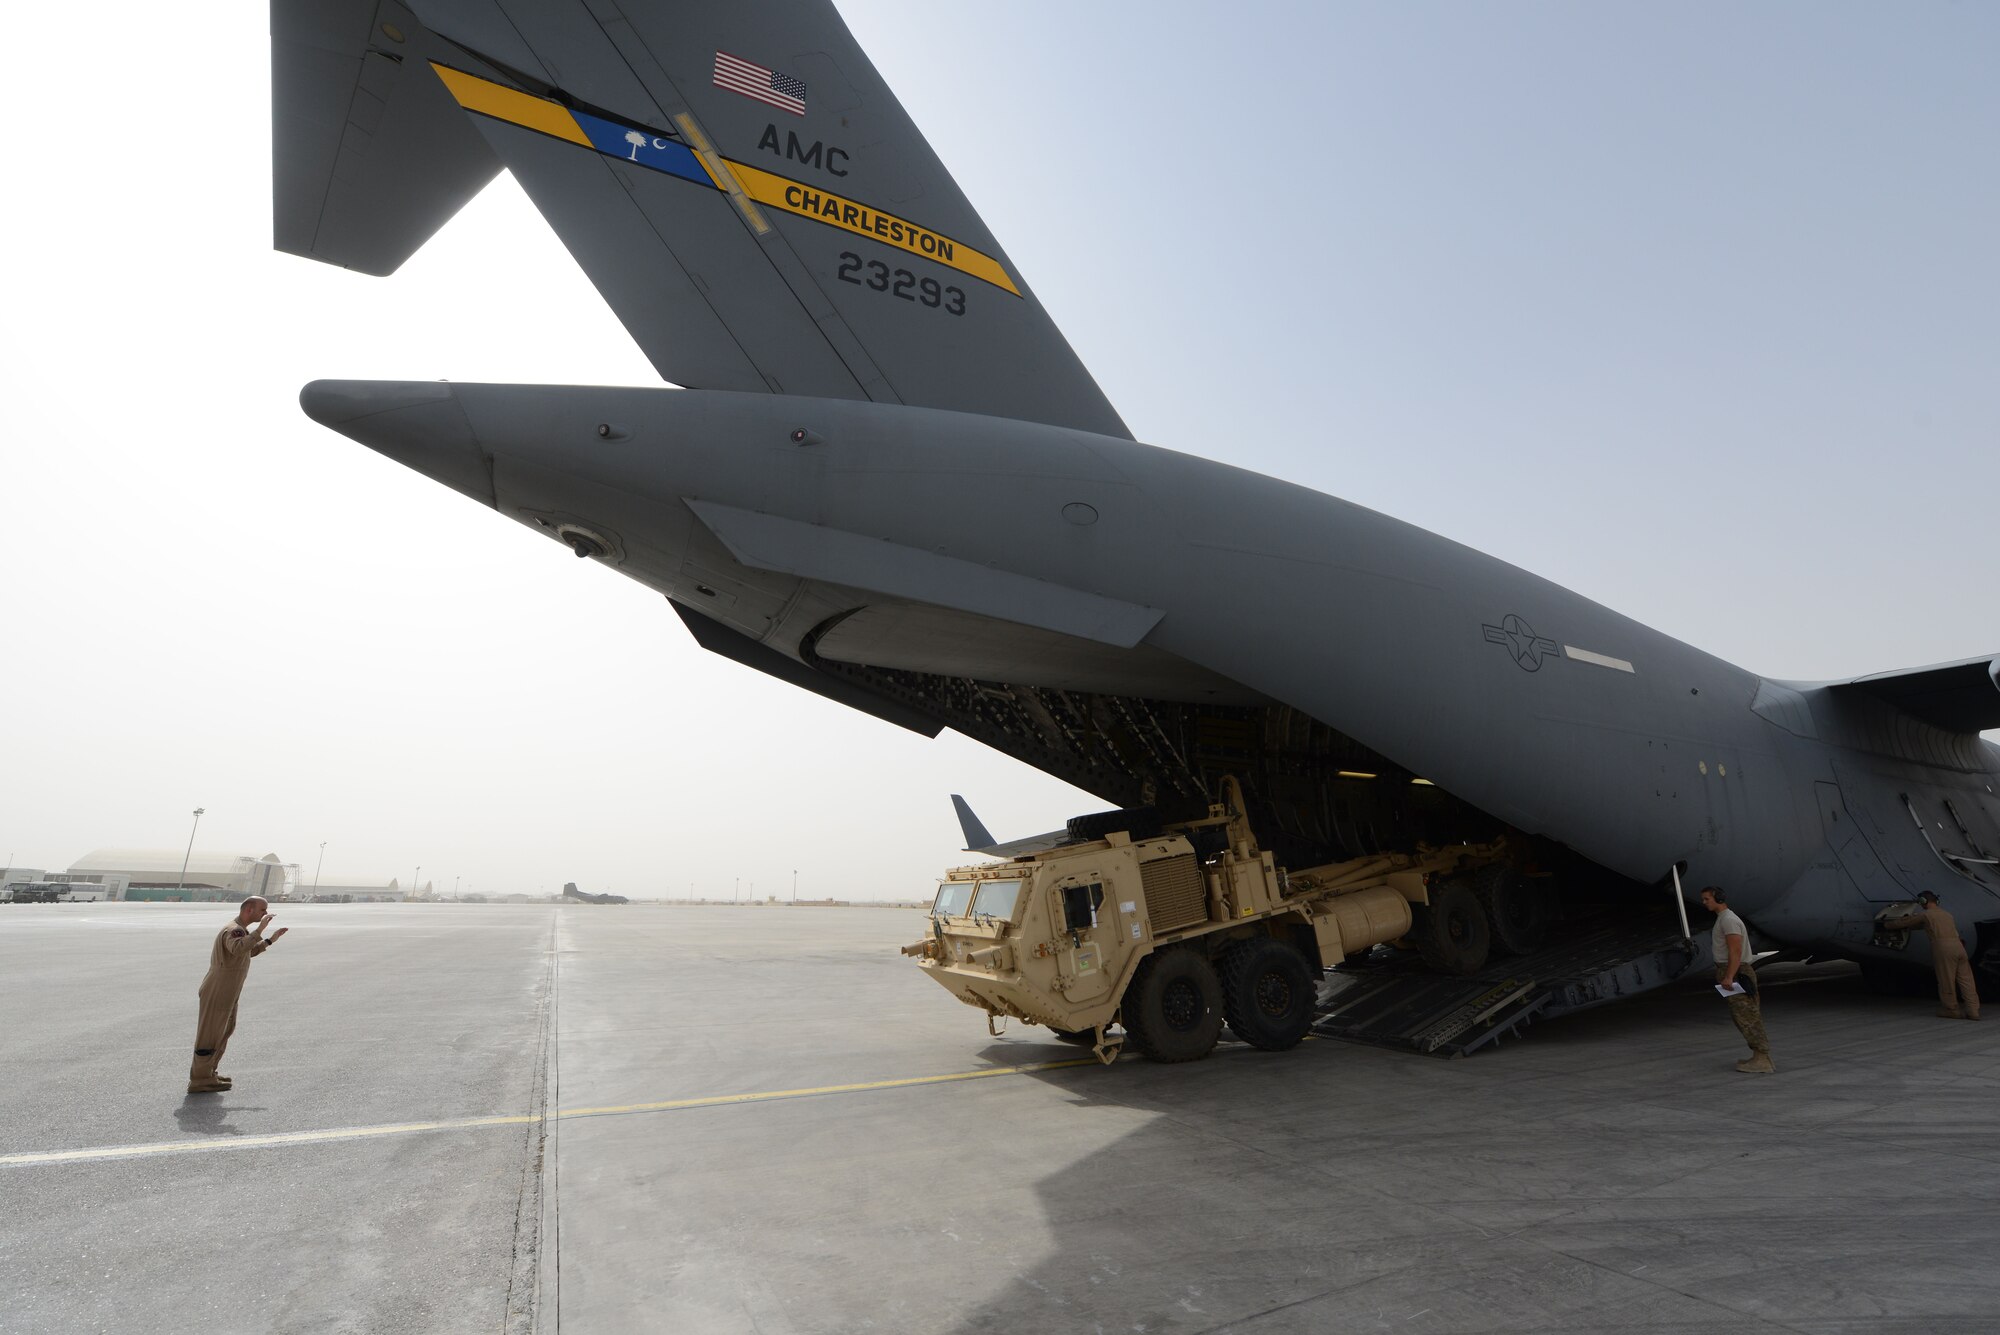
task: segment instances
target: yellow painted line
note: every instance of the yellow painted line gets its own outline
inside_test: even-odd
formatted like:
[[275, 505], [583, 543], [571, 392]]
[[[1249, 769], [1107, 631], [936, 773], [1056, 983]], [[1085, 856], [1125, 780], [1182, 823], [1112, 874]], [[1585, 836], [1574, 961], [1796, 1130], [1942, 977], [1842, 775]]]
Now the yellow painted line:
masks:
[[847, 1084], [604, 1107], [567, 1109], [555, 1114], [560, 1118], [570, 1118], [685, 1109], [884, 1090], [963, 1081], [1099, 1064], [1095, 1057], [991, 1068], [939, 1075]]
[[432, 67], [460, 105], [466, 109], [529, 128], [594, 150], [594, 146], [568, 110], [557, 103], [509, 88], [475, 76], [432, 62]]
[[[419, 1133], [527, 1125], [544, 1120], [541, 1115], [520, 1114], [246, 1136], [220, 1136], [207, 1139], [0, 1155], [0, 1166], [28, 1166], [207, 1152], [222, 1150], [348, 1141]], [[550, 1120], [682, 1110], [886, 1090], [1022, 1074], [1099, 1064], [1094, 1057], [989, 1068], [930, 1076], [601, 1107], [565, 1109], [548, 1116]]]

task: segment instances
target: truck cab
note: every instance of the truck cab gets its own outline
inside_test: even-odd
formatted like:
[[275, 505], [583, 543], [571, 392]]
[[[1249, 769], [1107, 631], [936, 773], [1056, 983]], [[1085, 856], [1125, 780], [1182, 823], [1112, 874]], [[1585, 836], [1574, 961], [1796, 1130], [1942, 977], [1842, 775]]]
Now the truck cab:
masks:
[[1206, 920], [1206, 896], [1192, 846], [1184, 836], [1134, 841], [1122, 833], [989, 866], [953, 868], [942, 880], [930, 911], [931, 937], [915, 953], [922, 968], [964, 1002], [992, 1015], [1046, 1025], [1063, 1035], [1091, 1031], [1113, 1019], [1121, 986], [1154, 939], [1148, 889], [1174, 900], [1182, 920], [1195, 910]]

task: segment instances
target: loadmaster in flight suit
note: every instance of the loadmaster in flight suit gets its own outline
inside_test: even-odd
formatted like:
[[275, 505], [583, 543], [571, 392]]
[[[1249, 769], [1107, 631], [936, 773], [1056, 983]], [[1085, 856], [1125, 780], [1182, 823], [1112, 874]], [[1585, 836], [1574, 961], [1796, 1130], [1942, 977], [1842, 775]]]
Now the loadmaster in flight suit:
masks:
[[237, 1006], [251, 960], [269, 948], [289, 928], [280, 928], [267, 939], [263, 934], [273, 918], [264, 899], [255, 896], [244, 901], [234, 919], [219, 931], [212, 944], [209, 967], [198, 990], [200, 1005], [188, 1093], [220, 1092], [231, 1088], [233, 1082], [216, 1071], [235, 1026]]
[[1940, 1001], [1939, 1017], [1980, 1020], [1980, 1000], [1968, 957], [1954, 920], [1941, 906], [1936, 893], [1925, 891], [1918, 896], [1924, 907], [1918, 914], [1885, 920], [1883, 926], [1895, 930], [1921, 929], [1929, 936]]

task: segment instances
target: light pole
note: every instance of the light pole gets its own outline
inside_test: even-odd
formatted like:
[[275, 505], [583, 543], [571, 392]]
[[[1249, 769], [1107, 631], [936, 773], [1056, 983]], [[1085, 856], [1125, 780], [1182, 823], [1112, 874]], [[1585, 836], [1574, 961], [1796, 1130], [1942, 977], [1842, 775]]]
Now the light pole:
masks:
[[455, 903], [458, 900], [459, 892], [459, 884], [462, 873], [454, 876], [454, 890], [453, 899]]
[[200, 819], [206, 809], [198, 807], [193, 812], [193, 824], [179, 879], [176, 888], [177, 896], [184, 885], [185, 875], [191, 855], [191, 850]]
[[319, 854], [316, 863], [315, 876], [313, 886], [313, 899], [317, 901], [317, 893], [320, 882], [320, 873], [323, 866], [324, 852], [327, 841], [321, 841], [319, 845]]
[[410, 897], [420, 897], [421, 875], [421, 864], [418, 864], [413, 878], [413, 882]]
[[798, 873], [796, 868], [793, 871], [792, 902], [797, 903], [797, 879]]
[[732, 892], [732, 903], [740, 901], [741, 885], [741, 878], [738, 877], [734, 880]]

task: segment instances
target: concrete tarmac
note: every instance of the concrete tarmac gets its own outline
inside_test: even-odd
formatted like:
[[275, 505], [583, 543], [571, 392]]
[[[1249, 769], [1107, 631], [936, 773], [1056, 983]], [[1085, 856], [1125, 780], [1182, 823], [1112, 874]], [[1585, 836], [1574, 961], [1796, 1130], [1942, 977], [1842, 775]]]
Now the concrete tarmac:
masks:
[[1522, 1041], [1455, 1063], [1327, 1042], [1269, 1055], [1228, 1043], [1203, 1064], [1098, 1066], [1030, 1029], [998, 1038], [893, 950], [923, 926], [914, 911], [775, 907], [280, 906], [293, 933], [253, 966], [222, 1096], [184, 1096], [197, 983], [226, 906], [0, 906], [0, 975], [9, 1004], [0, 1053], [0, 1330], [26, 1332], [1202, 1332], [1991, 1332], [1999, 1329], [2000, 1025], [1935, 1020], [1930, 1001], [1869, 996], [1846, 966], [1769, 969], [1766, 1011], [1779, 1075], [1737, 1075], [1738, 1039], [1714, 994], [1694, 984], [1535, 1029]]

